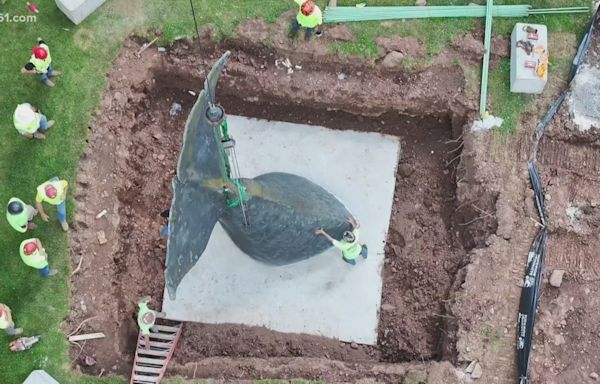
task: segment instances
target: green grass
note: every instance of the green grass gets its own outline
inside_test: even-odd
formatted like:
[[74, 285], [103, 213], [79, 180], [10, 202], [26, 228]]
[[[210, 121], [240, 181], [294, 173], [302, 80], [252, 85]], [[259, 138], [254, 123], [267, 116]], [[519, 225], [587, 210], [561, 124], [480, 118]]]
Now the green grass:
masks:
[[[384, 22], [364, 22], [348, 23], [355, 36], [355, 41], [334, 44], [333, 50], [342, 54], [360, 55], [372, 59], [376, 58], [379, 54], [375, 38], [379, 36], [413, 36], [426, 46], [428, 57], [419, 59], [408, 59], [405, 65], [405, 70], [417, 70], [430, 63], [430, 58], [436, 55], [451, 43], [453, 39], [483, 24], [483, 19], [477, 20], [470, 18], [457, 18], [453, 19], [434, 19], [404, 20]], [[502, 117], [505, 121], [501, 129], [502, 133], [513, 133], [524, 112], [531, 106], [535, 98], [529, 95], [511, 94], [509, 87], [510, 66], [508, 59], [503, 59], [496, 68], [491, 68], [489, 74], [489, 111], [494, 115]], [[582, 38], [589, 19], [589, 14], [567, 15], [551, 15], [533, 16], [523, 20], [512, 18], [495, 18], [493, 22], [493, 34], [509, 39], [515, 23], [522, 22], [545, 24], [550, 32], [571, 32], [576, 34], [578, 42]], [[338, 6], [353, 6], [358, 3], [366, 2], [368, 6], [401, 6], [414, 5], [414, 0], [338, 0]], [[530, 3], [536, 8], [583, 6], [590, 6], [591, 0], [538, 0]], [[430, 0], [427, 5], [467, 5], [471, 3], [486, 4], [481, 0]], [[528, 4], [525, 0], [496, 0], [494, 4], [501, 5]], [[550, 62], [553, 63], [553, 53], [550, 51]], [[551, 65], [549, 71], [556, 71], [555, 67]], [[567, 75], [561, 70], [564, 79]]]
[[[156, 29], [161, 29], [163, 43], [193, 32], [193, 23], [187, 1], [155, 0], [111, 0], [80, 26], [73, 26], [56, 7], [53, 0], [38, 0], [40, 12], [36, 23], [24, 24], [0, 23], [0, 34], [3, 44], [0, 56], [0, 82], [2, 89], [0, 100], [0, 139], [4, 146], [0, 154], [0, 200], [5, 204], [13, 195], [32, 203], [37, 185], [54, 175], [67, 179], [74, 188], [78, 160], [84, 147], [90, 119], [98, 104], [108, 71], [125, 37], [132, 33], [147, 34]], [[41, 279], [34, 270], [25, 266], [18, 257], [18, 244], [28, 236], [16, 233], [3, 218], [0, 222], [0, 249], [4, 250], [0, 274], [0, 301], [12, 308], [17, 325], [24, 328], [27, 335], [42, 334], [42, 341], [31, 350], [20, 354], [11, 354], [6, 347], [9, 337], [0, 334], [0, 383], [20, 384], [33, 369], [45, 369], [63, 384], [124, 383], [122, 378], [95, 379], [78, 375], [71, 371], [67, 345], [60, 327], [69, 310], [68, 278], [70, 263], [67, 239], [56, 222], [44, 223], [30, 235], [41, 238], [50, 256], [50, 264], [60, 270], [58, 277]], [[378, 49], [373, 40], [377, 36], [415, 36], [426, 45], [428, 54], [434, 55], [442, 50], [454, 36], [473, 29], [478, 22], [469, 18], [452, 20], [424, 20], [387, 23], [356, 23], [351, 25], [357, 41], [336, 45], [338, 51], [375, 57]], [[245, 19], [259, 17], [273, 23], [285, 10], [293, 8], [293, 4], [284, 0], [237, 0], [215, 7], [216, 0], [194, 0], [199, 26], [211, 26], [217, 38], [234, 34], [236, 25]], [[490, 90], [491, 112], [507, 119], [507, 126], [514, 126], [533, 97], [511, 94], [508, 90], [508, 64], [506, 60], [490, 73]], [[23, 140], [12, 126], [12, 116], [16, 104], [27, 101], [35, 105], [57, 122], [46, 141], [40, 142]], [[29, 57], [31, 48], [37, 36], [43, 36], [51, 47], [54, 67], [63, 71], [63, 76], [56, 81], [57, 86], [52, 89], [46, 87], [33, 77], [20, 74], [19, 70]], [[587, 17], [564, 15], [532, 18], [528, 21], [547, 23], [552, 31], [568, 31], [577, 33], [580, 39]], [[0, 7], [0, 12], [23, 15], [27, 12], [23, 2], [10, 0]], [[539, 0], [538, 7], [588, 4], [585, 0]], [[508, 34], [516, 20], [496, 20], [494, 30], [496, 34]], [[369, 5], [401, 5], [414, 4], [413, 0], [368, 0]], [[430, 4], [465, 4], [469, 1], [430, 0]], [[69, 219], [73, 217], [73, 203], [70, 198], [68, 206]], [[354, 5], [354, 0], [340, 0], [339, 5]], [[522, 1], [497, 1], [504, 4], [517, 3]], [[416, 61], [410, 65], [419, 66], [421, 62]]]
[[[149, 28], [158, 27], [163, 30], [163, 41], [170, 41], [178, 36], [190, 34], [194, 29], [187, 1], [154, 0], [150, 2], [138, 0], [112, 0], [79, 26], [75, 26], [57, 9], [52, 0], [40, 0], [36, 23], [0, 23], [0, 34], [3, 44], [0, 56], [0, 83], [3, 87], [0, 102], [1, 140], [4, 148], [0, 152], [0, 200], [4, 205], [13, 195], [33, 204], [36, 186], [54, 175], [67, 179], [74, 188], [78, 159], [86, 143], [87, 127], [92, 113], [96, 108], [105, 83], [105, 78], [124, 38], [132, 32], [142, 33]], [[20, 354], [7, 352], [8, 336], [0, 334], [0, 382], [4, 384], [20, 384], [33, 369], [44, 369], [63, 384], [76, 383], [123, 383], [121, 378], [92, 379], [79, 376], [71, 372], [68, 354], [68, 346], [59, 325], [67, 316], [69, 308], [68, 274], [70, 269], [67, 237], [62, 232], [55, 220], [44, 224], [37, 218], [40, 228], [29, 234], [18, 234], [3, 218], [0, 222], [0, 249], [4, 250], [0, 275], [0, 302], [11, 306], [17, 326], [25, 328], [25, 335], [42, 334], [42, 340], [31, 350]], [[247, 18], [260, 17], [272, 22], [291, 6], [283, 0], [242, 0], [228, 3], [222, 7], [214, 7], [214, 0], [194, 0], [199, 26], [211, 24], [217, 37], [231, 35], [237, 23]], [[19, 136], [12, 124], [12, 117], [16, 104], [26, 101], [32, 103], [57, 122], [44, 142], [28, 141]], [[56, 87], [51, 89], [46, 87], [34, 77], [20, 74], [19, 70], [28, 60], [37, 36], [42, 36], [48, 43], [52, 51], [53, 67], [64, 72], [63, 76], [56, 80]], [[25, 266], [18, 255], [18, 245], [30, 235], [40, 238], [48, 251], [51, 265], [59, 269], [60, 275], [47, 279], [40, 278], [36, 271]], [[23, 2], [9, 1], [0, 7], [0, 12], [21, 16], [27, 12]], [[68, 201], [68, 217], [73, 218], [72, 199]]]

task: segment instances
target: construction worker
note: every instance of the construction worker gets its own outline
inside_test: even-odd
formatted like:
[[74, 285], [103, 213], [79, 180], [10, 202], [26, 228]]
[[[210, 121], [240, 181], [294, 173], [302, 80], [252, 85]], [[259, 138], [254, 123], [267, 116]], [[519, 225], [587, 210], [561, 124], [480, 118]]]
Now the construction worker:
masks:
[[6, 216], [9, 223], [13, 228], [19, 232], [24, 233], [29, 229], [35, 229], [37, 226], [32, 220], [39, 212], [33, 207], [24, 203], [23, 201], [13, 196], [8, 203]]
[[22, 73], [35, 74], [39, 74], [39, 79], [48, 86], [53, 87], [54, 83], [49, 78], [61, 75], [60, 71], [54, 70], [51, 66], [51, 59], [49, 47], [41, 38], [37, 38], [37, 45], [33, 47], [30, 61], [21, 70]]
[[35, 205], [40, 214], [42, 220], [48, 223], [49, 217], [45, 212], [43, 206], [43, 202], [56, 206], [57, 212], [57, 218], [64, 231], [69, 231], [69, 226], [66, 220], [66, 199], [68, 186], [68, 182], [64, 180], [60, 180], [56, 177], [52, 177], [50, 180], [45, 182], [37, 187], [37, 192]]
[[321, 228], [318, 228], [315, 232], [316, 235], [323, 235], [326, 239], [332, 243], [332, 245], [342, 251], [342, 259], [346, 262], [352, 265], [356, 265], [356, 258], [360, 255], [366, 260], [368, 256], [368, 250], [366, 245], [361, 245], [358, 240], [359, 236], [359, 229], [360, 225], [351, 215], [346, 221], [351, 225], [352, 231], [345, 231], [341, 241], [336, 240]]
[[14, 125], [20, 134], [29, 139], [33, 138], [42, 140], [46, 138], [45, 133], [55, 124], [54, 120], [48, 120], [46, 116], [38, 111], [39, 110], [28, 103], [22, 103], [17, 106], [14, 113], [13, 120]]
[[39, 239], [35, 238], [31, 238], [23, 241], [20, 246], [20, 256], [25, 264], [31, 267], [39, 270], [40, 274], [44, 277], [53, 276], [59, 272], [54, 269], [50, 269], [48, 261], [48, 256]]
[[[289, 36], [293, 40], [302, 26], [305, 28], [305, 40], [309, 41], [317, 26], [322, 25], [322, 13], [320, 8], [315, 4], [313, 0], [293, 0], [300, 6], [299, 11], [296, 17], [293, 21]], [[317, 32], [318, 36], [321, 32]]]
[[169, 223], [170, 209], [168, 209], [160, 213], [160, 216], [167, 219], [167, 221], [161, 228], [160, 233], [160, 237], [163, 237], [168, 238], [169, 234]]
[[4, 330], [9, 336], [13, 336], [21, 334], [24, 330], [21, 328], [16, 328], [12, 317], [10, 308], [7, 305], [0, 303], [0, 330]]
[[150, 301], [150, 297], [143, 297], [138, 303], [138, 311], [137, 322], [141, 333], [144, 337], [145, 347], [148, 351], [150, 348], [150, 330], [154, 328], [155, 324], [157, 318], [163, 318], [167, 315], [162, 312], [158, 312], [153, 310], [148, 307], [148, 302]]

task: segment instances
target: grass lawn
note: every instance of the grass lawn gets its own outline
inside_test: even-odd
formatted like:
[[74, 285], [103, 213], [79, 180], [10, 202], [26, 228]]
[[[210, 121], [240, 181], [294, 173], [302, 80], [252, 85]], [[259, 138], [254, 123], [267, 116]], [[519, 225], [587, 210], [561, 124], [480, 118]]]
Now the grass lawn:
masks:
[[[2, 95], [0, 99], [0, 140], [4, 143], [0, 156], [0, 201], [4, 204], [14, 195], [32, 205], [36, 186], [54, 175], [67, 179], [74, 190], [78, 159], [86, 143], [87, 127], [92, 114], [97, 107], [105, 78], [124, 38], [132, 33], [142, 33], [156, 27], [163, 31], [162, 42], [169, 42], [179, 36], [192, 34], [193, 26], [188, 2], [183, 0], [110, 0], [80, 26], [74, 26], [56, 7], [53, 0], [38, 0], [40, 11], [35, 23], [14, 23], [0, 22], [0, 35], [3, 43], [0, 56]], [[27, 234], [20, 234], [13, 230], [4, 219], [0, 219], [0, 249], [4, 250], [0, 273], [0, 302], [11, 306], [17, 326], [25, 328], [25, 335], [42, 335], [42, 341], [31, 350], [23, 353], [10, 353], [6, 347], [9, 338], [0, 333], [0, 383], [19, 384], [33, 369], [44, 369], [63, 384], [110, 383], [124, 383], [120, 378], [88, 379], [71, 371], [67, 343], [59, 326], [69, 311], [68, 276], [70, 272], [68, 240], [55, 220], [44, 224], [38, 219], [39, 229]], [[438, 53], [454, 35], [473, 28], [478, 21], [468, 19], [394, 22], [386, 28], [379, 23], [359, 23], [351, 25], [358, 41], [338, 46], [340, 51], [373, 57], [376, 51], [373, 38], [379, 35], [417, 36], [425, 42], [430, 56]], [[260, 17], [272, 22], [283, 12], [294, 6], [291, 0], [234, 0], [215, 7], [217, 0], [194, 0], [199, 25], [212, 24], [217, 36], [231, 35], [240, 21], [254, 17]], [[28, 141], [18, 135], [12, 124], [12, 116], [17, 103], [30, 102], [57, 122], [45, 141]], [[54, 68], [63, 71], [63, 76], [57, 79], [55, 88], [47, 88], [33, 76], [20, 74], [19, 70], [29, 59], [32, 46], [38, 36], [43, 37], [51, 47]], [[497, 110], [508, 116], [517, 116], [524, 108], [523, 97], [507, 93], [508, 67], [506, 62], [490, 74], [492, 111]], [[49, 254], [51, 266], [60, 270], [59, 276], [43, 279], [32, 269], [25, 266], [18, 255], [18, 245], [29, 235], [40, 238]], [[548, 23], [550, 30], [574, 31], [580, 35], [587, 17], [562, 15], [530, 20]], [[28, 12], [23, 1], [8, 0], [0, 9], [3, 14], [24, 15]], [[586, 0], [539, 0], [539, 7], [587, 4]], [[498, 20], [494, 28], [496, 34], [507, 34], [516, 20]], [[369, 5], [384, 4], [407, 5], [415, 1], [392, 0], [368, 1]], [[464, 4], [470, 1], [431, 0], [429, 4]], [[73, 217], [73, 205], [70, 199], [68, 205], [69, 218]], [[340, 5], [355, 4], [353, 0], [339, 0]], [[55, 210], [47, 209], [52, 218]], [[497, 2], [507, 4], [518, 1]]]

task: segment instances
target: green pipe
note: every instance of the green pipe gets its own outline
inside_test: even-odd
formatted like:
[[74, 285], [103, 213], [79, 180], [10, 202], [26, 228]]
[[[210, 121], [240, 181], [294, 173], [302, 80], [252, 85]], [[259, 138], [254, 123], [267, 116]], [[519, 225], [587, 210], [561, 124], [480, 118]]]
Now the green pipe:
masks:
[[487, 110], [487, 92], [488, 84], [489, 64], [491, 45], [491, 37], [492, 25], [493, 15], [492, 17], [493, 0], [487, 0], [486, 13], [485, 34], [485, 38], [484, 43], [485, 51], [483, 59], [482, 76], [481, 84], [480, 101], [480, 115], [483, 120], [485, 114]]
[[[464, 17], [482, 17], [486, 16], [486, 6], [470, 5], [472, 6], [428, 6], [424, 7], [414, 6], [384, 7], [326, 7], [324, 14], [324, 22], [328, 23], [343, 22], [378, 20], [409, 19], [423, 18]], [[532, 9], [527, 5], [495, 5], [492, 9], [492, 17], [525, 17], [531, 14], [587, 13], [589, 13], [589, 9], [585, 7], [553, 8], [541, 9]]]

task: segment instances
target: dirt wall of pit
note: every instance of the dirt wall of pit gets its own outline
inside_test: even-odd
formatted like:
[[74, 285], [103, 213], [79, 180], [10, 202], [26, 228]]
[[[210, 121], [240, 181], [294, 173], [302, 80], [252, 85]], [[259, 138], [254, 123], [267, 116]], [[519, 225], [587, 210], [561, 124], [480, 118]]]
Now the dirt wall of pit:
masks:
[[[304, 335], [279, 334], [263, 328], [228, 325], [187, 324], [174, 359], [173, 372], [189, 377], [240, 380], [264, 378], [322, 378], [330, 382], [354, 382], [369, 378], [375, 382], [397, 382], [411, 376], [430, 383], [468, 382], [470, 376], [461, 369], [476, 359], [485, 371], [480, 383], [514, 382], [514, 330], [525, 255], [535, 232], [531, 199], [525, 164], [529, 148], [527, 131], [508, 139], [484, 133], [474, 134], [465, 129], [475, 114], [473, 97], [466, 95], [464, 72], [450, 59], [461, 52], [448, 50], [439, 66], [412, 72], [355, 59], [343, 59], [320, 50], [268, 47], [243, 37], [214, 46], [206, 40], [199, 49], [189, 41], [178, 42], [164, 54], [149, 49], [138, 59], [134, 54], [141, 44], [128, 40], [110, 75], [101, 108], [90, 127], [89, 147], [82, 158], [76, 191], [78, 211], [73, 236], [73, 267], [85, 254], [80, 271], [72, 279], [72, 314], [65, 327], [71, 330], [87, 317], [99, 316], [86, 327], [103, 330], [108, 337], [83, 352], [97, 355], [98, 370], [129, 374], [137, 330], [134, 318], [136, 299], [149, 294], [160, 303], [165, 243], [159, 238], [160, 212], [170, 205], [170, 181], [173, 176], [185, 118], [195, 98], [187, 92], [196, 89], [217, 57], [228, 48], [234, 55], [221, 81], [217, 97], [228, 113], [344, 129], [367, 130], [401, 136], [403, 148], [387, 245], [379, 342], [373, 348]], [[172, 102], [181, 103], [184, 112], [174, 117], [168, 114]], [[288, 58], [295, 68], [292, 74], [280, 62]], [[104, 208], [110, 211], [101, 221], [93, 217]], [[82, 352], [72, 349], [73, 358]]]

